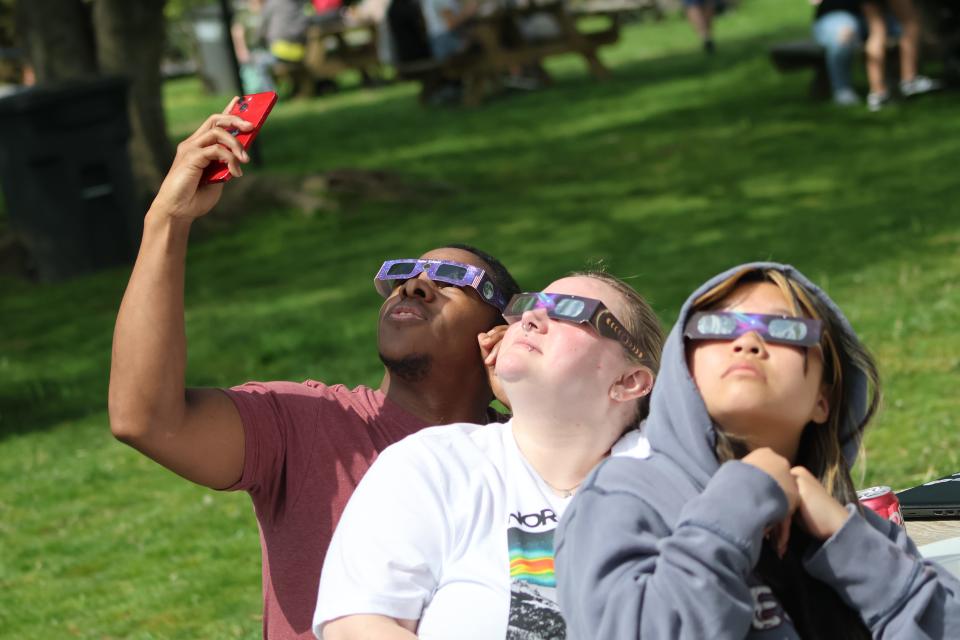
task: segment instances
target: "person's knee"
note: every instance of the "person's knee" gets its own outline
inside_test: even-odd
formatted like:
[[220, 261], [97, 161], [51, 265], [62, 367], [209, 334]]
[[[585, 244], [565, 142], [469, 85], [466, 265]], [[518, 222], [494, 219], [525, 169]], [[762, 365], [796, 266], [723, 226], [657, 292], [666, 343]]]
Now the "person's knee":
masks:
[[886, 46], [887, 36], [886, 30], [882, 28], [872, 28], [869, 32], [864, 45], [864, 49], [867, 54], [874, 55], [883, 55]]
[[856, 29], [850, 25], [845, 25], [838, 30], [836, 34], [836, 43], [843, 47], [848, 47], [853, 45], [858, 36]]
[[864, 46], [864, 51], [867, 56], [871, 58], [882, 58], [885, 53], [885, 38], [881, 37], [878, 38], [873, 37], [868, 38]]

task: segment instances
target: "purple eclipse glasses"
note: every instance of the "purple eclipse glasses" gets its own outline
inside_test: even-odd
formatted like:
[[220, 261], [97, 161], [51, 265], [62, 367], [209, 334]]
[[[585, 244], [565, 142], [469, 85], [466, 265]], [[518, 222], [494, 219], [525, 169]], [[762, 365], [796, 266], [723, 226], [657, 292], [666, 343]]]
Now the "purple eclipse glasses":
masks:
[[618, 341], [632, 354], [638, 359], [643, 359], [643, 353], [638, 344], [625, 327], [601, 301], [589, 298], [564, 294], [537, 292], [527, 292], [513, 295], [503, 312], [504, 318], [512, 324], [520, 320], [523, 312], [543, 308], [549, 318], [579, 324], [590, 324], [603, 336]]
[[722, 311], [705, 311], [693, 313], [685, 325], [684, 336], [694, 340], [733, 340], [746, 333], [757, 332], [765, 341], [787, 345], [809, 347], [819, 344], [822, 327], [822, 321], [807, 318]]
[[376, 275], [374, 284], [377, 290], [384, 298], [389, 297], [391, 293], [400, 283], [426, 272], [431, 280], [443, 282], [460, 287], [469, 286], [476, 290], [484, 302], [502, 311], [506, 303], [504, 295], [482, 268], [454, 261], [435, 259], [397, 259], [385, 261]]

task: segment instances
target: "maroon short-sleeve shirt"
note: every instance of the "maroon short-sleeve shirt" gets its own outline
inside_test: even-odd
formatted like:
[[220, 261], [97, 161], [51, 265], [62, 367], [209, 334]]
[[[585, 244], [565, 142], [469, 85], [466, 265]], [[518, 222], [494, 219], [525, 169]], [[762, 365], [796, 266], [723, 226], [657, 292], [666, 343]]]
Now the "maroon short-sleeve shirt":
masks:
[[382, 393], [364, 386], [348, 389], [342, 385], [328, 386], [314, 380], [301, 383], [286, 382], [248, 383], [226, 391], [241, 415], [245, 436], [243, 477], [229, 490], [246, 490], [252, 498], [260, 530], [264, 608], [263, 635], [270, 640], [312, 639], [311, 625], [323, 559], [339, 517], [358, 482], [381, 450], [428, 425], [386, 398]]

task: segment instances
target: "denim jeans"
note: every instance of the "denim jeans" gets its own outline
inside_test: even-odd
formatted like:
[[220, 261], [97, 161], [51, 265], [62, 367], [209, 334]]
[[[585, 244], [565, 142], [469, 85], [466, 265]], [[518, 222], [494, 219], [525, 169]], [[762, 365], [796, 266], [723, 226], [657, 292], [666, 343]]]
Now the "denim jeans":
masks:
[[429, 36], [430, 45], [434, 60], [442, 61], [459, 52], [464, 48], [464, 40], [457, 34], [449, 31]]
[[843, 91], [852, 90], [851, 65], [853, 54], [860, 45], [865, 35], [865, 26], [858, 16], [845, 11], [833, 11], [820, 17], [813, 25], [813, 37], [826, 51], [826, 65], [834, 96]]

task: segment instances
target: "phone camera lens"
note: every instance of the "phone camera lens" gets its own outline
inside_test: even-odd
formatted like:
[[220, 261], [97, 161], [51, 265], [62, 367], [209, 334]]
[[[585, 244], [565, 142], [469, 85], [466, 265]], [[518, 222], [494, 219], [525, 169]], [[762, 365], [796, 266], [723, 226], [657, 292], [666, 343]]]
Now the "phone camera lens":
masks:
[[249, 103], [247, 102], [240, 102], [238, 106], [238, 110], [241, 112], [246, 112], [249, 108]]

